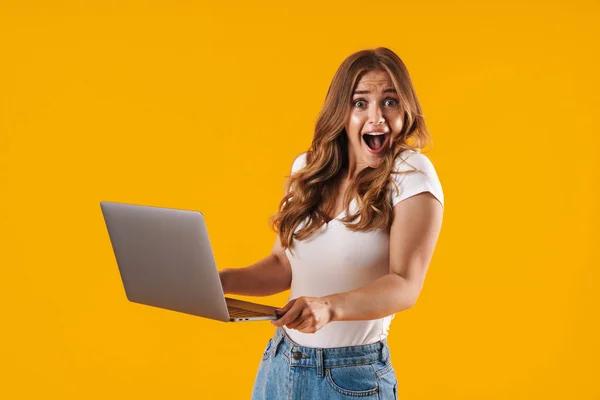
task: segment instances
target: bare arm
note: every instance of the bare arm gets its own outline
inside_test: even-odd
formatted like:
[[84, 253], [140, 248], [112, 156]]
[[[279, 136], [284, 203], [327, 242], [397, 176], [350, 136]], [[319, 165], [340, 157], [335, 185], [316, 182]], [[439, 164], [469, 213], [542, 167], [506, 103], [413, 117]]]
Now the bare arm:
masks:
[[390, 234], [390, 273], [361, 288], [352, 291], [325, 296], [326, 301], [330, 303], [332, 311], [332, 321], [378, 319], [408, 309], [415, 304], [423, 285], [428, 267], [432, 258], [441, 229], [443, 214], [443, 208], [435, 197], [431, 193], [425, 192], [398, 203], [394, 208], [394, 219]]
[[227, 268], [220, 271], [219, 273], [225, 294], [235, 294], [253, 296], [266, 296], [282, 292], [290, 288], [292, 276], [291, 266], [283, 248], [278, 235], [271, 254], [256, 263], [244, 268]]
[[321, 297], [298, 297], [288, 302], [283, 309], [283, 316], [271, 324], [298, 330], [305, 333], [314, 333], [329, 322], [340, 321], [372, 320], [382, 318], [412, 307], [416, 302], [420, 292], [440, 233], [443, 215], [443, 208], [435, 197], [430, 192], [425, 192], [400, 202], [394, 206], [394, 218], [390, 233], [390, 270], [388, 274], [370, 283], [352, 291], [337, 293]]

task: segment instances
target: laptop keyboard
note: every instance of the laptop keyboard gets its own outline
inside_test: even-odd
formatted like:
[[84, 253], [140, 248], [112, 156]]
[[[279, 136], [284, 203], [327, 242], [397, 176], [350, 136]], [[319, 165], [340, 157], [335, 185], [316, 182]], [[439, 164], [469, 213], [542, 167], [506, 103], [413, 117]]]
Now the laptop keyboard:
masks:
[[229, 306], [228, 309], [230, 317], [245, 317], [264, 316], [269, 316], [273, 314], [270, 314], [257, 312], [241, 309]]

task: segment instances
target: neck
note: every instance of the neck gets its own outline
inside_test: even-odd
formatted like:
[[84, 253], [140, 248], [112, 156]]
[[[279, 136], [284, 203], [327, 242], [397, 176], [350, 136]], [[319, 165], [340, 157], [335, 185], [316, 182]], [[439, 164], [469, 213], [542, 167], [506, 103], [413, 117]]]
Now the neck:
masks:
[[365, 165], [361, 163], [360, 165], [356, 162], [352, 156], [353, 155], [350, 155], [349, 160], [349, 166], [343, 170], [344, 179], [348, 180], [352, 180], [368, 165]]

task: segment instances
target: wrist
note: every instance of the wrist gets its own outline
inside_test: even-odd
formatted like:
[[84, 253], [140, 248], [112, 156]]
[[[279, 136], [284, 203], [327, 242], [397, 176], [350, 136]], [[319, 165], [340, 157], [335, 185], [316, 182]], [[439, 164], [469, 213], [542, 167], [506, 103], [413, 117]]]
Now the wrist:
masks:
[[340, 300], [341, 298], [339, 294], [334, 294], [332, 295], [324, 296], [323, 299], [325, 303], [328, 306], [329, 310], [329, 322], [340, 321], [341, 319]]

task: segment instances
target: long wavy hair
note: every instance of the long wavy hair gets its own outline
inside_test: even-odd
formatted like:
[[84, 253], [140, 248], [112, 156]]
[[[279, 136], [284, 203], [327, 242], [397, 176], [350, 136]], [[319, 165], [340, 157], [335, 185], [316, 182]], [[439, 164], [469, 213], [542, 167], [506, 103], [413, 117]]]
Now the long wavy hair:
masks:
[[[389, 182], [394, 182], [392, 176], [396, 158], [402, 152], [409, 149], [419, 151], [432, 141], [425, 124], [424, 117], [407, 69], [401, 59], [389, 48], [379, 47], [375, 49], [361, 50], [347, 57], [336, 71], [325, 98], [324, 104], [317, 118], [313, 139], [306, 155], [306, 166], [290, 175], [285, 185], [286, 193], [280, 202], [277, 213], [271, 216], [270, 223], [273, 230], [279, 234], [282, 247], [292, 249], [294, 240], [303, 240], [319, 229], [323, 224], [329, 221], [328, 212], [334, 210], [339, 189], [337, 184], [342, 177], [341, 171], [348, 166], [348, 139], [345, 126], [350, 115], [352, 103], [352, 94], [362, 76], [373, 69], [387, 72], [400, 99], [400, 106], [403, 113], [403, 128], [377, 168], [366, 167], [350, 182], [344, 199], [345, 217], [341, 219], [348, 229], [355, 231], [368, 231], [379, 229], [389, 231], [393, 218], [393, 210], [388, 197]], [[356, 198], [359, 210], [350, 215], [349, 205]], [[296, 232], [297, 226], [308, 217], [308, 223]]]

